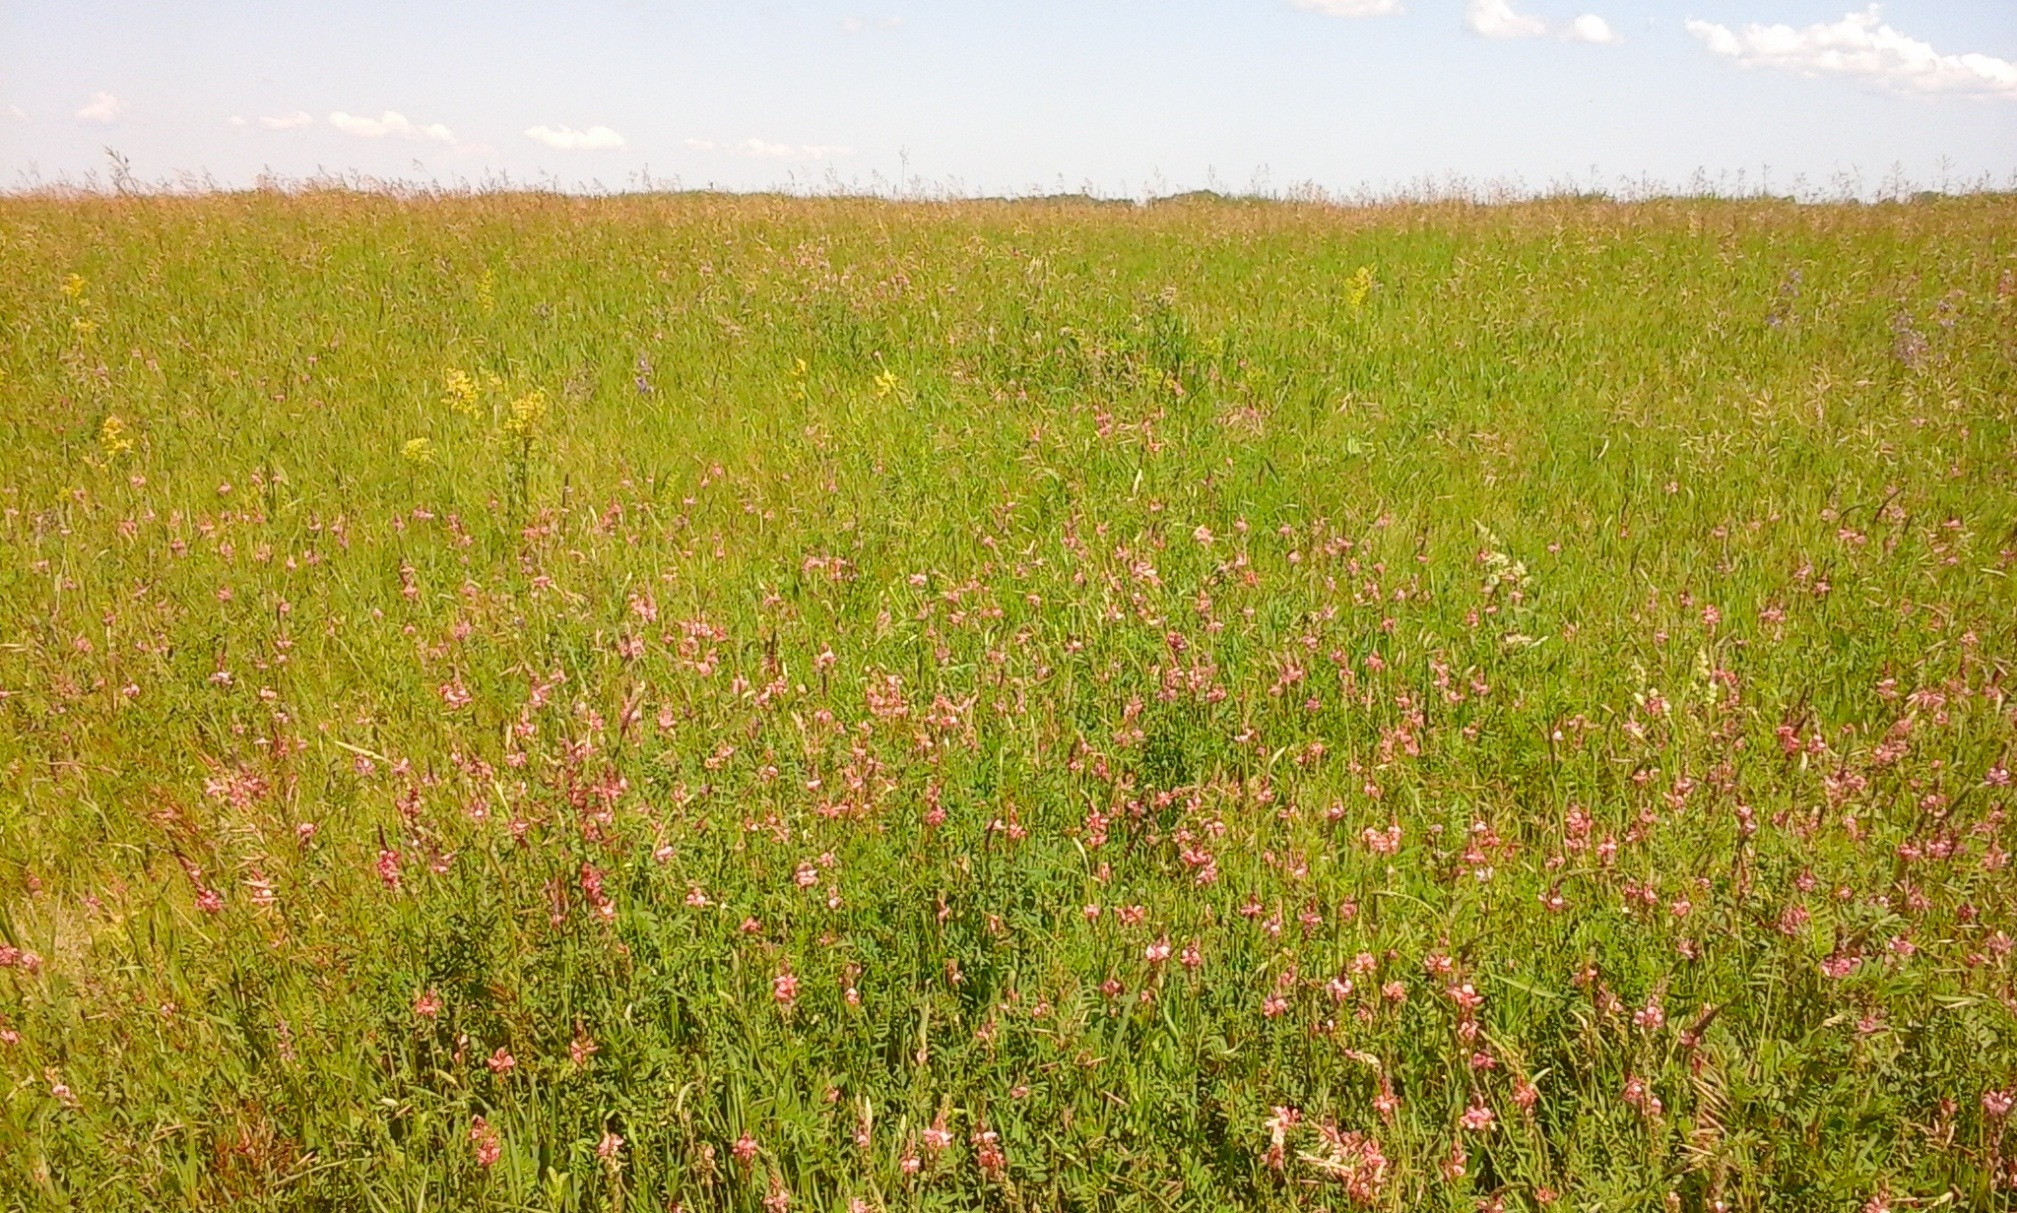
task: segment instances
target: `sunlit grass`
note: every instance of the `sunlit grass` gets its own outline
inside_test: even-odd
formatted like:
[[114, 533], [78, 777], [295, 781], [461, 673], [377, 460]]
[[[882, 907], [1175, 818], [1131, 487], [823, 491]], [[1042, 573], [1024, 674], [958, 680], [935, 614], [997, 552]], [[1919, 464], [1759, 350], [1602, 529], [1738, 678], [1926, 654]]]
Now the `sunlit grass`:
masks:
[[334, 194], [0, 201], [0, 1193], [24, 1208], [1220, 1208], [1993, 1209], [2016, 1185], [2010, 668], [2017, 615], [2017, 203], [1994, 196], [1871, 207], [1702, 202], [1412, 206], [927, 204], [713, 197], [408, 199]]

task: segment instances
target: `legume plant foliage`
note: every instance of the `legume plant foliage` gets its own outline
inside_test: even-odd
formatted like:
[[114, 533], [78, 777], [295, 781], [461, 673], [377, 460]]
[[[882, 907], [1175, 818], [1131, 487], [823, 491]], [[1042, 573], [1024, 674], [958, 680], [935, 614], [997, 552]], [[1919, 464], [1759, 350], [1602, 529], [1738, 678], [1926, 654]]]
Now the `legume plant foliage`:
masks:
[[2011, 663], [2017, 656], [2017, 202], [1996, 195], [1862, 207], [1689, 200], [1333, 208], [1202, 199], [1157, 205], [272, 192], [198, 197], [7, 198], [0, 211], [0, 1192], [14, 1209], [1818, 1209], [2009, 1208], [2017, 1178]]

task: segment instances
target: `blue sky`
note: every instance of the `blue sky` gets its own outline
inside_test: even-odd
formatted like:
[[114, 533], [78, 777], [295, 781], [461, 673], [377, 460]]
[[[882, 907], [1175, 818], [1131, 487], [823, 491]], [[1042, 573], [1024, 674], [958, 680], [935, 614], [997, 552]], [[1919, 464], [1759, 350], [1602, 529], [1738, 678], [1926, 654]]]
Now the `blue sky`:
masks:
[[2017, 172], [2017, 1], [1891, 0], [1878, 11], [1846, 0], [780, 0], [577, 0], [571, 3], [352, 0], [342, 5], [268, 0], [0, 0], [0, 185], [101, 170], [112, 147], [146, 180], [187, 171], [242, 185], [264, 169], [293, 178], [323, 171], [445, 181], [511, 178], [624, 186], [644, 172], [690, 186], [890, 186], [906, 169], [929, 188], [977, 192], [1080, 190], [1130, 196], [1192, 188], [1388, 187], [1424, 177], [1589, 183], [1647, 176], [1682, 184], [1697, 170], [1825, 190], [1855, 175], [1871, 189], [1897, 166], [1921, 184]]

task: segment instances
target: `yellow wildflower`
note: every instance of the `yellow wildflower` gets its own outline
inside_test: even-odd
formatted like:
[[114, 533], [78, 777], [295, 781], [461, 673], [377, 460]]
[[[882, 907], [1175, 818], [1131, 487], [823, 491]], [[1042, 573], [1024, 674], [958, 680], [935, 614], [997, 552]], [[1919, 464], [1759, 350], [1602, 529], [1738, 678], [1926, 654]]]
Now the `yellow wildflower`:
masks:
[[446, 387], [445, 402], [458, 413], [472, 417], [478, 414], [481, 391], [475, 379], [464, 371], [451, 368], [446, 372], [445, 379]]
[[102, 452], [108, 460], [130, 451], [133, 447], [133, 441], [127, 434], [127, 426], [117, 415], [108, 415], [101, 424], [99, 439]]
[[407, 441], [402, 448], [403, 458], [408, 462], [419, 465], [433, 463], [435, 456], [435, 448], [427, 437], [417, 437]]
[[503, 425], [504, 432], [520, 438], [528, 437], [547, 413], [547, 398], [543, 391], [535, 389], [512, 402]]
[[1346, 285], [1346, 297], [1351, 308], [1355, 313], [1363, 308], [1375, 284], [1374, 271], [1370, 265], [1361, 265]]

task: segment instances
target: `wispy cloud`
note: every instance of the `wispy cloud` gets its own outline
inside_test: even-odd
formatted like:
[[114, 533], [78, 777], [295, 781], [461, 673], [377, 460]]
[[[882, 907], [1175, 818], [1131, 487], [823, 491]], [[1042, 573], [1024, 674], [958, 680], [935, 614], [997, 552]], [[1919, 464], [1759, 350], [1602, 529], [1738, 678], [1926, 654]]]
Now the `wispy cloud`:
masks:
[[873, 31], [890, 31], [901, 27], [905, 20], [899, 16], [889, 16], [872, 19], [856, 15], [850, 15], [842, 20], [839, 27], [842, 33], [851, 36]]
[[9, 105], [0, 109], [0, 120], [11, 122], [25, 122], [29, 120], [27, 112], [17, 105]]
[[1334, 17], [1352, 19], [1396, 15], [1406, 12], [1400, 0], [1291, 0], [1294, 8]]
[[[256, 120], [257, 125], [266, 130], [283, 130], [298, 129], [311, 125], [314, 121], [313, 117], [304, 111], [296, 111], [291, 114], [263, 116]], [[251, 120], [241, 116], [234, 116], [227, 120], [229, 124], [235, 127], [244, 127], [251, 124]]]
[[701, 152], [724, 151], [746, 158], [765, 159], [826, 159], [846, 157], [855, 155], [855, 148], [846, 145], [804, 144], [794, 145], [751, 138], [732, 144], [719, 144], [713, 140], [698, 138], [688, 138], [683, 142], [688, 149]]
[[328, 119], [330, 125], [343, 132], [361, 137], [374, 139], [389, 137], [450, 143], [455, 141], [452, 130], [441, 123], [422, 125], [414, 123], [401, 114], [388, 110], [375, 119], [352, 115], [341, 111], [333, 112]]
[[1967, 95], [2017, 100], [2017, 63], [1980, 53], [1941, 54], [1925, 41], [1913, 38], [1882, 21], [1879, 6], [1873, 4], [1862, 12], [1846, 14], [1840, 21], [1797, 28], [1783, 24], [1750, 24], [1737, 31], [1720, 24], [1698, 20], [1687, 21], [1684, 26], [1714, 54], [1734, 60], [1741, 66], [1784, 70], [1811, 77], [1842, 76], [1859, 79], [1899, 93], [1923, 95]]
[[564, 125], [557, 126], [537, 125], [523, 131], [526, 137], [551, 148], [562, 150], [611, 150], [623, 148], [626, 144], [624, 137], [609, 127], [599, 125], [580, 130]]
[[94, 93], [88, 102], [74, 113], [78, 120], [110, 125], [129, 108], [127, 103], [110, 92], [100, 91]]
[[751, 137], [736, 145], [733, 150], [740, 155], [753, 158], [786, 159], [823, 159], [850, 156], [854, 154], [854, 149], [848, 146], [807, 144], [797, 145], [774, 143]]

